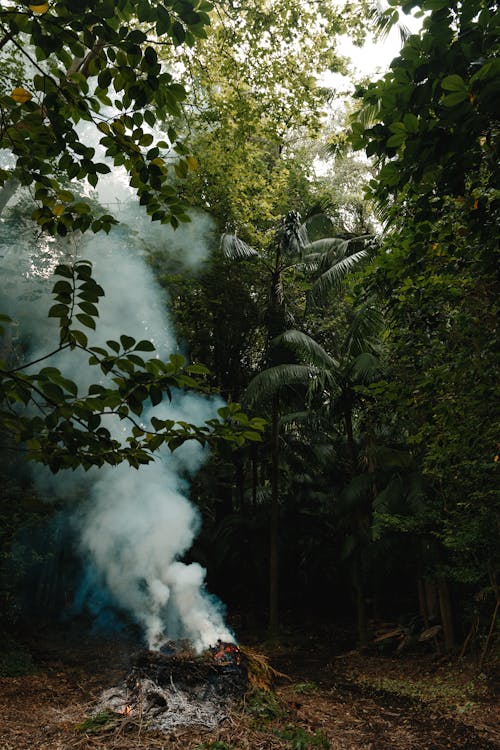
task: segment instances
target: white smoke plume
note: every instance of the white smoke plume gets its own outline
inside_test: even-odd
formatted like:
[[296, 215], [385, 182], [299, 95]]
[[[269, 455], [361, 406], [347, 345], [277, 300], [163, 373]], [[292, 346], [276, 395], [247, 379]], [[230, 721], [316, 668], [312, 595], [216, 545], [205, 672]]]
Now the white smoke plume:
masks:
[[[205, 458], [205, 451], [197, 444], [188, 443], [174, 453], [164, 453], [153, 463], [137, 471], [125, 465], [75, 472], [64, 471], [54, 476], [37, 467], [34, 474], [39, 487], [50, 495], [71, 500], [84, 494], [85, 498], [73, 511], [74, 524], [78, 531], [80, 552], [91, 568], [99, 586], [109, 593], [109, 602], [128, 612], [139, 625], [149, 648], [159, 648], [165, 640], [188, 638], [198, 651], [220, 640], [231, 641], [235, 639], [224, 623], [221, 607], [206, 591], [204, 584], [205, 571], [196, 563], [185, 564], [180, 560], [192, 544], [200, 524], [198, 512], [188, 500], [186, 475], [197, 470]], [[120, 227], [107, 237], [99, 236], [74, 248], [49, 246], [47, 253], [51, 259], [68, 250], [93, 262], [95, 278], [106, 292], [99, 305], [100, 314], [95, 335], [88, 331], [90, 345], [101, 345], [108, 339], [118, 339], [121, 333], [153, 341], [161, 358], [176, 350], [177, 344], [167, 310], [165, 290], [161, 290], [137, 248], [137, 237]], [[12, 271], [8, 276], [10, 289], [0, 289], [0, 308], [4, 310], [8, 300], [8, 313], [17, 318], [30, 341], [29, 358], [35, 359], [53, 348], [58, 336], [57, 322], [45, 316], [52, 300], [48, 294], [53, 279], [45, 283], [45, 294], [28, 292], [43, 283], [30, 270], [32, 247], [27, 243], [4, 247], [3, 266]], [[194, 394], [175, 393], [172, 405], [167, 400], [155, 408], [154, 413], [161, 418], [183, 419], [193, 423], [202, 423], [216, 414], [221, 401]], [[47, 363], [58, 367], [77, 383], [82, 393], [99, 377], [98, 369], [87, 366], [88, 356], [78, 352], [66, 352]], [[195, 260], [202, 256], [203, 237], [196, 236]], [[118, 437], [123, 429], [122, 422], [106, 425]], [[22, 299], [15, 292], [17, 278]], [[18, 269], [24, 264], [25, 271], [21, 279]], [[194, 225], [190, 230], [194, 240], [196, 229]], [[142, 416], [146, 422], [151, 412]]]

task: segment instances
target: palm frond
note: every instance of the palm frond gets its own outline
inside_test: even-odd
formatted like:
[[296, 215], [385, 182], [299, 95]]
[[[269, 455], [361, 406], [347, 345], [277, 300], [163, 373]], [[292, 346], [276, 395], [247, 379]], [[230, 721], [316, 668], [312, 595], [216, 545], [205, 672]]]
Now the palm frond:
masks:
[[376, 356], [369, 352], [362, 352], [351, 362], [350, 370], [353, 380], [359, 383], [369, 383], [380, 377], [383, 369], [379, 359]]
[[257, 251], [233, 234], [223, 233], [220, 242], [220, 247], [225, 257], [232, 259], [239, 259], [253, 257], [258, 255]]
[[308, 242], [306, 227], [301, 221], [301, 215], [296, 211], [292, 211], [283, 217], [279, 234], [281, 236], [282, 248], [285, 254], [300, 258], [304, 251], [304, 245]]
[[365, 259], [369, 253], [363, 248], [362, 250], [346, 256], [339, 260], [319, 277], [312, 286], [312, 295], [313, 299], [320, 300], [325, 297], [327, 293], [338, 290], [349, 271], [361, 261]]
[[271, 341], [273, 345], [284, 345], [291, 349], [295, 354], [303, 360], [306, 360], [308, 364], [313, 365], [317, 368], [330, 369], [334, 369], [339, 367], [339, 363], [327, 353], [325, 349], [312, 338], [305, 333], [298, 330], [288, 330]]
[[375, 38], [381, 41], [385, 41], [392, 28], [396, 26], [399, 32], [402, 44], [409, 34], [407, 27], [400, 23], [398, 11], [393, 8], [384, 8], [380, 2], [378, 0], [369, 4], [368, 12], [368, 16], [374, 27]]
[[283, 282], [281, 277], [279, 277], [273, 287], [273, 293], [278, 302], [282, 304], [284, 300], [284, 289]]
[[285, 364], [268, 368], [255, 376], [248, 385], [241, 402], [248, 408], [268, 399], [279, 392], [281, 388], [296, 385], [308, 385], [311, 379], [314, 377], [315, 371], [311, 366], [299, 364]]
[[313, 446], [313, 452], [318, 462], [324, 466], [328, 467], [333, 465], [338, 456], [336, 449], [330, 444], [321, 443]]
[[311, 253], [318, 253], [324, 256], [327, 252], [331, 256], [332, 252], [337, 257], [344, 257], [347, 252], [349, 244], [349, 240], [341, 238], [331, 237], [327, 238], [319, 239], [305, 245], [304, 250], [308, 255]]
[[387, 513], [396, 503], [404, 498], [404, 489], [402, 481], [399, 476], [392, 476], [384, 488], [378, 492], [376, 497], [374, 500], [374, 510], [380, 513], [381, 512]]
[[306, 272], [313, 273], [318, 271], [322, 262], [324, 255], [318, 252], [319, 253], [309, 253], [306, 255], [304, 255], [300, 263], [300, 267]]
[[382, 312], [379, 307], [374, 304], [373, 300], [370, 299], [356, 309], [345, 341], [345, 351], [348, 356], [357, 356], [368, 349], [372, 341], [379, 337], [384, 329], [385, 323]]
[[360, 123], [364, 129], [368, 129], [377, 123], [380, 118], [381, 103], [380, 100], [374, 103], [365, 103], [358, 109], [354, 111], [350, 121]]

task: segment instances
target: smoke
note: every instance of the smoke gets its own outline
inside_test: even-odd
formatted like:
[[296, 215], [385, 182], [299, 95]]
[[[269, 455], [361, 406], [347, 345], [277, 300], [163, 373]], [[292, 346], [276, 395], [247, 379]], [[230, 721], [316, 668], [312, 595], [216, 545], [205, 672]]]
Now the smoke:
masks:
[[[224, 624], [221, 606], [204, 588], [205, 571], [196, 563], [184, 564], [181, 560], [192, 544], [200, 525], [199, 513], [188, 500], [188, 476], [200, 467], [206, 456], [205, 450], [196, 443], [186, 443], [174, 453], [165, 452], [153, 463], [137, 471], [125, 465], [73, 472], [64, 471], [54, 476], [42, 467], [34, 467], [34, 477], [39, 490], [50, 497], [65, 499], [68, 504], [79, 502], [71, 512], [73, 525], [77, 532], [79, 548], [86, 570], [78, 604], [89, 606], [97, 617], [116, 607], [127, 611], [141, 629], [148, 647], [158, 649], [166, 639], [188, 638], [199, 651], [220, 639], [230, 641], [234, 638]], [[99, 345], [124, 333], [137, 339], [151, 339], [162, 359], [178, 348], [167, 308], [165, 291], [160, 288], [139, 250], [142, 242], [138, 208], [126, 217], [135, 231], [119, 227], [107, 237], [97, 237], [78, 245], [50, 241], [41, 256], [50, 258], [48, 269], [62, 258], [79, 256], [92, 260], [94, 276], [106, 291], [100, 305], [96, 334], [87, 331], [90, 345]], [[58, 339], [57, 322], [46, 317], [51, 301], [46, 293], [53, 280], [34, 272], [37, 267], [30, 241], [18, 241], [4, 245], [3, 265], [10, 284], [1, 290], [0, 309], [5, 310], [19, 322], [20, 338], [30, 342], [27, 358], [36, 359], [52, 349]], [[190, 393], [174, 393], [173, 404], [165, 401], [153, 410], [156, 417], [199, 423], [215, 416], [221, 401]], [[46, 363], [58, 367], [78, 384], [81, 394], [100, 377], [100, 373], [87, 365], [88, 356], [80, 351], [58, 355]], [[186, 242], [186, 255], [197, 263], [208, 250], [203, 238], [211, 220], [194, 221], [179, 240]], [[106, 425], [117, 438], [123, 435], [123, 423], [110, 420]], [[163, 236], [162, 252], [168, 251], [171, 231]], [[146, 422], [153, 415], [151, 410], [140, 417]]]

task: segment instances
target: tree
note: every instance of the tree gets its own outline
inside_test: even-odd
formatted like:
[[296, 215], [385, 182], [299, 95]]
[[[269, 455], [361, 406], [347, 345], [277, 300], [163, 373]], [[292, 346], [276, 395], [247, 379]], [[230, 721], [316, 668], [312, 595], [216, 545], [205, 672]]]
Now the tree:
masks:
[[[185, 365], [181, 355], [171, 355], [168, 364], [156, 358], [143, 359], [143, 352], [154, 352], [155, 346], [148, 340], [137, 341], [124, 333], [118, 341], [108, 340], [107, 348], [90, 346], [86, 335], [74, 325], [79, 323], [92, 329], [98, 316], [97, 303], [104, 290], [92, 279], [90, 262], [80, 261], [71, 266], [59, 265], [55, 272], [61, 277], [54, 287], [56, 301], [48, 315], [59, 320], [60, 339], [57, 348], [37, 360], [10, 367], [1, 361], [0, 399], [2, 432], [14, 439], [15, 444], [25, 446], [27, 458], [45, 463], [55, 472], [62, 468], [101, 466], [105, 463], [115, 464], [125, 460], [135, 468], [152, 460], [154, 451], [165, 444], [172, 450], [191, 438], [205, 444], [209, 437], [244, 442], [242, 427], [250, 439], [258, 439], [258, 432], [264, 426], [260, 420], [249, 420], [235, 404], [218, 410], [222, 421], [211, 420], [204, 427], [152, 417], [148, 425], [141, 419], [146, 403], [159, 404], [166, 394], [171, 399], [173, 388], [203, 390], [202, 380], [207, 371], [202, 365]], [[76, 384], [55, 367], [44, 367], [31, 375], [31, 368], [66, 350], [78, 350], [89, 354], [89, 365], [98, 367], [103, 376], [112, 378], [98, 381], [89, 387], [88, 394], [79, 394]], [[103, 423], [111, 415], [131, 424], [132, 432], [124, 441], [117, 439]], [[25, 407], [24, 413], [19, 413], [19, 406]], [[10, 322], [3, 316], [2, 324]]]
[[[448, 577], [471, 582], [498, 600], [498, 549], [493, 537], [499, 511], [495, 493], [497, 419], [490, 408], [494, 399], [497, 286], [494, 269], [498, 263], [498, 114], [494, 103], [499, 94], [498, 27], [496, 3], [470, 0], [461, 3], [427, 2], [420, 5], [427, 13], [422, 34], [411, 36], [384, 78], [359, 92], [363, 104], [353, 128], [353, 142], [376, 158], [380, 169], [370, 188], [387, 221], [386, 252], [379, 255], [371, 271], [372, 286], [382, 293], [391, 324], [390, 344], [392, 384], [385, 395], [408, 432], [408, 441], [421, 466], [433, 506], [432, 525], [422, 523], [439, 542], [439, 558], [431, 574], [445, 583]], [[454, 639], [450, 626], [446, 635], [447, 647], [452, 648]], [[402, 8], [409, 11], [416, 3], [408, 3]], [[449, 611], [444, 619], [451, 622]]]
[[269, 241], [281, 217], [292, 209], [306, 215], [313, 190], [313, 154], [303, 141], [317, 136], [322, 126], [329, 93], [319, 80], [325, 71], [343, 69], [343, 62], [335, 52], [335, 37], [348, 32], [361, 38], [364, 28], [362, 15], [350, 8], [341, 12], [327, 4], [312, 6], [292, 0], [281, 0], [271, 3], [255, 0], [251, 3], [218, 4], [206, 37], [198, 42], [194, 50], [181, 50], [181, 60], [190, 75], [187, 98], [184, 103], [190, 148], [198, 163], [188, 177], [186, 198], [207, 209], [217, 219], [221, 232], [237, 233], [246, 242], [259, 246]]
[[[337, 288], [350, 269], [366, 257], [367, 253], [363, 247], [357, 247], [355, 241], [330, 238], [309, 243], [305, 225], [301, 224], [298, 212], [290, 212], [282, 220], [271, 246], [260, 254], [235, 235], [224, 234], [220, 243], [226, 256], [236, 259], [253, 258], [258, 259], [265, 269], [268, 277], [268, 290], [263, 317], [265, 323], [266, 339], [261, 371], [250, 382], [244, 396], [244, 402], [249, 406], [255, 408], [263, 403], [270, 407], [271, 419], [271, 467], [270, 476], [271, 492], [270, 515], [270, 592], [269, 623], [271, 631], [276, 631], [279, 624], [279, 598], [278, 593], [279, 567], [278, 563], [280, 488], [280, 417], [282, 410], [282, 392], [296, 385], [305, 386], [311, 375], [310, 366], [292, 364], [288, 353], [281, 343], [281, 338], [291, 324], [294, 315], [286, 302], [285, 281], [287, 277], [299, 272], [316, 270], [318, 276], [312, 288], [312, 294], [322, 295]], [[311, 342], [311, 353], [318, 354], [321, 348]], [[331, 368], [336, 364], [324, 353]]]
[[[67, 189], [66, 181], [86, 180], [94, 187], [102, 174], [110, 173], [110, 166], [96, 159], [96, 151], [78, 129], [80, 121], [93, 125], [108, 158], [128, 172], [131, 183], [152, 219], [175, 224], [187, 218], [170, 181], [170, 172], [162, 155], [176, 151], [176, 170], [182, 175], [184, 149], [173, 126], [169, 128], [169, 141], [155, 142], [150, 130], [157, 120], [176, 116], [185, 90], [160, 63], [154, 46], [159, 43], [193, 45], [196, 36], [203, 36], [211, 6], [204, 2], [156, 4], [121, 1], [117, 3], [94, 3], [90, 9], [74, 2], [13, 4], [0, 10], [0, 51], [11, 63], [3, 69], [2, 82], [13, 90], [3, 92], [1, 99], [0, 147], [9, 151], [15, 165], [0, 170], [1, 209], [19, 185], [29, 186], [38, 205], [32, 216], [45, 232], [65, 236], [68, 232], [109, 231], [115, 219], [87, 200], [75, 199], [75, 193]], [[90, 265], [82, 260], [72, 266], [60, 264], [56, 272], [62, 277], [54, 286], [56, 302], [48, 314], [60, 321], [59, 345], [35, 362], [9, 363], [8, 341], [0, 363], [1, 429], [18, 444], [26, 445], [27, 457], [47, 463], [54, 472], [64, 467], [99, 465], [127, 460], [133, 467], [152, 460], [152, 452], [166, 442], [172, 450], [186, 439], [195, 438], [204, 442], [212, 428], [227, 439], [239, 420], [237, 407], [228, 407], [226, 430], [221, 425], [202, 428], [156, 420], [146, 429], [136, 419], [142, 412], [146, 399], [157, 405], [173, 386], [199, 388], [206, 369], [200, 366], [184, 367], [183, 360], [174, 354], [168, 364], [153, 358], [146, 362], [138, 352], [153, 351], [155, 346], [123, 334], [118, 341], [108, 342], [109, 349], [88, 346], [88, 338], [79, 326], [94, 330], [98, 299], [104, 292], [92, 277]], [[88, 352], [90, 365], [111, 376], [113, 385], [94, 384], [85, 396], [57, 367], [44, 367], [33, 375], [32, 367], [63, 351], [77, 349]], [[103, 415], [111, 413], [132, 423], [132, 432], [125, 443], [115, 439], [101, 423]], [[9, 49], [26, 60], [24, 66], [17, 65]], [[22, 74], [22, 82], [12, 79]]]
[[25, 62], [23, 80], [11, 80], [12, 90], [3, 90], [1, 100], [0, 147], [11, 151], [15, 166], [0, 170], [0, 186], [9, 191], [18, 184], [31, 186], [39, 206], [32, 216], [48, 233], [64, 235], [71, 230], [108, 230], [115, 220], [108, 214], [95, 215], [61, 183], [62, 176], [69, 180], [86, 179], [95, 187], [101, 175], [111, 172], [109, 165], [96, 159], [96, 152], [78, 128], [80, 122], [91, 123], [107, 157], [117, 166], [124, 166], [130, 177], [130, 183], [154, 220], [169, 221], [175, 225], [186, 216], [171, 183], [171, 172], [166, 161], [175, 148], [178, 155], [176, 169], [182, 173], [184, 149], [172, 124], [169, 128], [169, 139], [156, 142], [150, 131], [157, 121], [171, 120], [178, 115], [185, 90], [159, 60], [155, 47], [159, 43], [174, 45], [193, 45], [196, 37], [204, 35], [211, 5], [203, 1], [154, 3], [144, 0], [139, 3], [122, 0], [116, 3], [99, 2], [88, 4], [68, 1], [53, 3], [13, 3], [0, 9], [0, 49], [4, 55], [13, 50]]

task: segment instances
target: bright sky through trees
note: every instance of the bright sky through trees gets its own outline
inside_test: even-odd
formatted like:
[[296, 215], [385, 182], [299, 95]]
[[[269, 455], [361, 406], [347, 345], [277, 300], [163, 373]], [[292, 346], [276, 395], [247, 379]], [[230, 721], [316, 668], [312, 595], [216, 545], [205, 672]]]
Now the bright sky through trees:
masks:
[[[367, 39], [362, 48], [355, 46], [351, 38], [344, 35], [340, 40], [338, 46], [339, 53], [344, 55], [352, 60], [352, 66], [359, 75], [370, 75], [378, 70], [384, 71], [388, 68], [392, 60], [397, 56], [402, 45], [400, 34], [397, 28], [392, 28], [387, 37], [382, 40], [376, 41], [372, 38]], [[422, 25], [422, 19], [401, 14], [401, 22], [412, 33], [418, 33]]]

